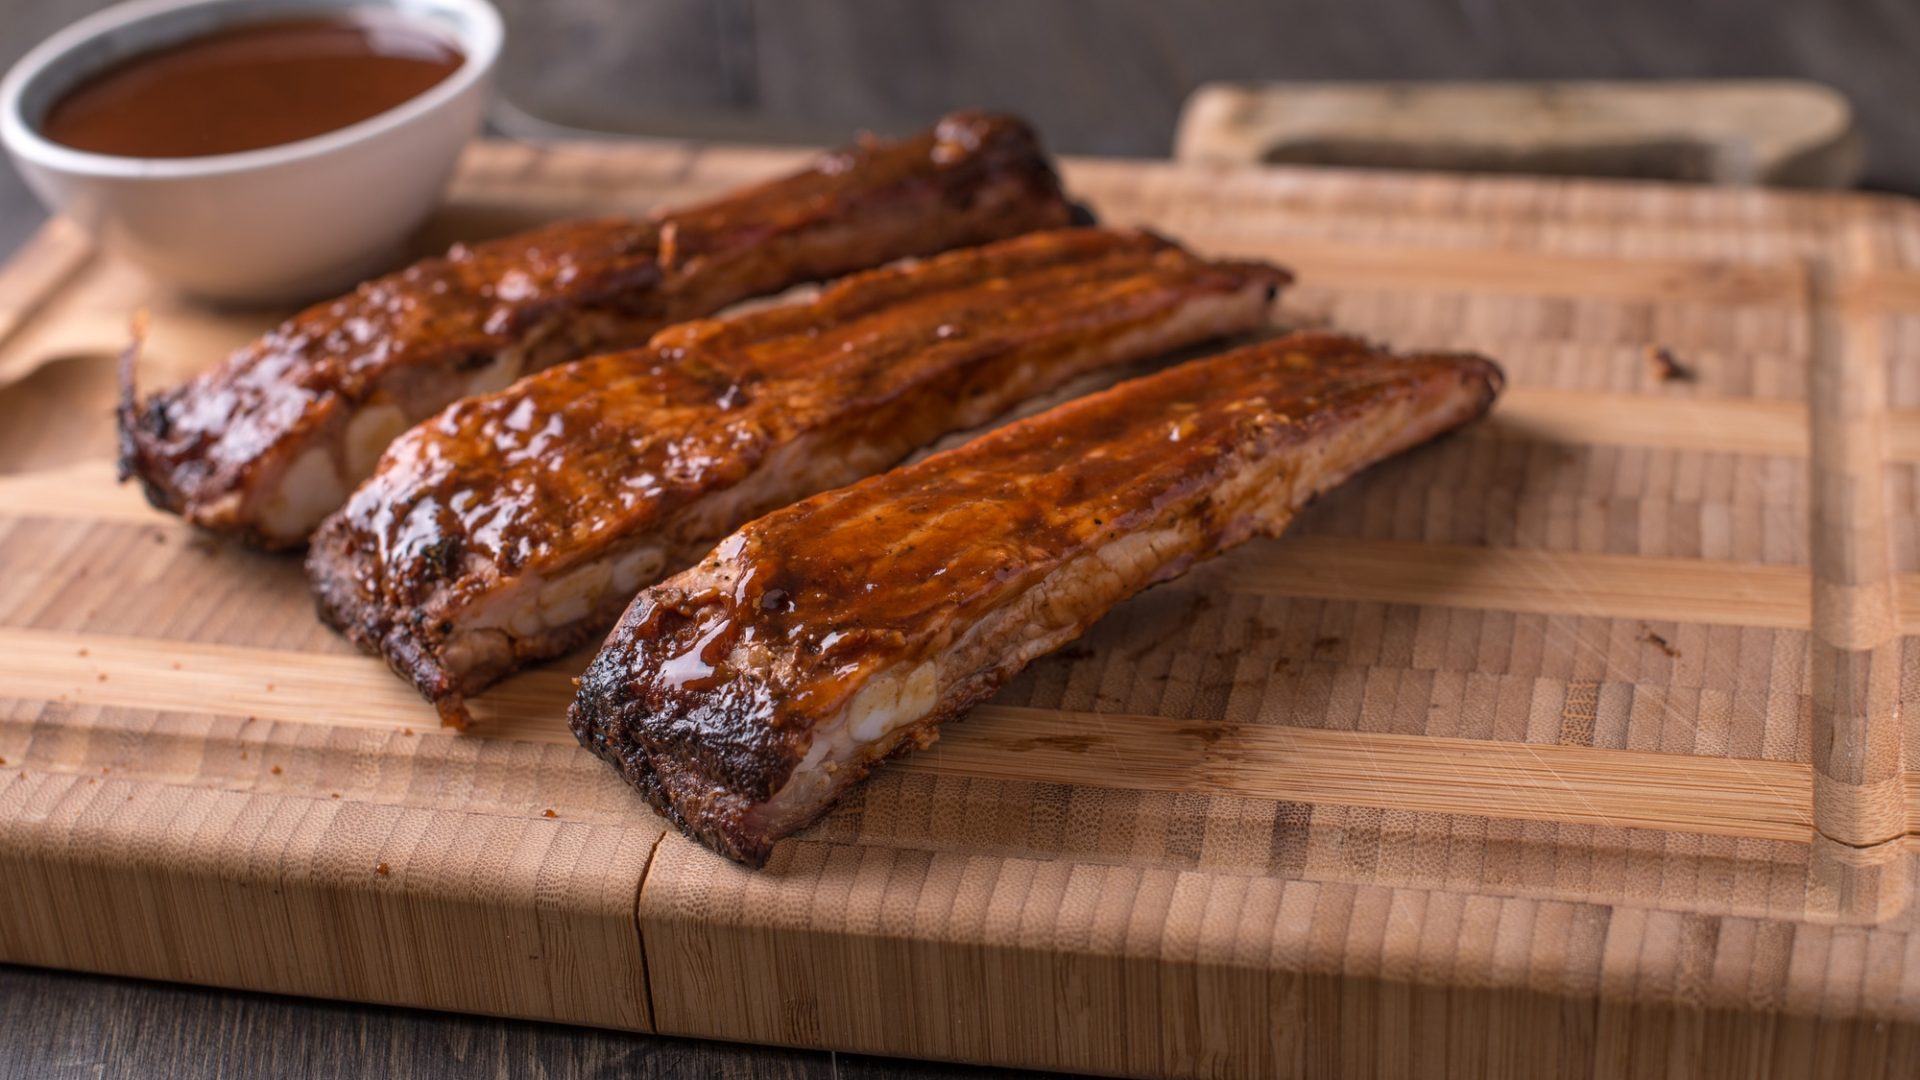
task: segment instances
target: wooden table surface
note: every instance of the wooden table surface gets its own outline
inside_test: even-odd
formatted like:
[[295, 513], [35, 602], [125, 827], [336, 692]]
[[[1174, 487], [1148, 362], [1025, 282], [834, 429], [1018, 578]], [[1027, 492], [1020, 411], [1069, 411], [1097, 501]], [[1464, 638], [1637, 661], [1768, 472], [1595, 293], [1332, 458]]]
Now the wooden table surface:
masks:
[[629, 1034], [557, 1025], [302, 999], [0, 965], [0, 1080], [67, 1080], [73, 1078], [345, 1077], [388, 1076], [427, 1080], [442, 1077], [644, 1078], [715, 1077], [731, 1080], [871, 1080], [886, 1077], [962, 1080], [1009, 1075], [1001, 1070]]
[[[0, 965], [0, 1080], [63, 1080], [68, 1077], [282, 1077], [388, 1075], [416, 1078], [535, 1075], [556, 1079], [591, 1076], [765, 1078], [891, 1077], [953, 1078], [1007, 1075], [1004, 1071], [719, 1043], [527, 1022], [320, 1001]], [[8, 173], [0, 176], [0, 262], [45, 219], [33, 197]]]
[[[792, 855], [785, 878], [741, 881], [675, 837], [653, 846], [637, 914], [646, 962], [547, 984], [519, 976], [520, 951], [435, 949], [429, 955], [488, 958], [418, 997], [389, 987], [390, 966], [345, 953], [280, 980], [200, 968], [190, 933], [127, 937], [176, 946], [157, 962], [95, 947], [90, 906], [180, 896], [164, 922], [222, 941], [247, 902], [198, 903], [188, 891], [72, 887], [62, 832], [93, 800], [0, 838], [45, 837], [0, 884], [65, 934], [16, 934], [5, 955], [40, 963], [359, 997], [594, 1021], [611, 973], [642, 972], [648, 1024], [698, 1034], [1045, 1064], [1158, 1061], [1167, 1071], [1213, 1060], [1184, 1050], [1225, 1045], [1320, 1076], [1336, 1060], [1359, 1074], [1445, 1058], [1467, 1077], [1476, 1061], [1571, 1053], [1592, 1065], [1636, 1061], [1644, 1071], [1791, 1061], [1920, 1060], [1920, 910], [1911, 907], [1918, 740], [1877, 702], [1913, 688], [1905, 642], [1920, 613], [1897, 602], [1896, 570], [1917, 593], [1909, 439], [1920, 396], [1911, 379], [1877, 380], [1911, 346], [1920, 215], [1885, 204], [1565, 185], [1283, 176], [1233, 182], [1080, 161], [1071, 180], [1118, 220], [1150, 220], [1210, 251], [1286, 255], [1304, 271], [1292, 311], [1400, 341], [1485, 347], [1509, 359], [1516, 379], [1500, 423], [1321, 506], [1295, 540], [1323, 561], [1264, 563], [1223, 603], [1166, 590], [1006, 696], [998, 726], [976, 724], [913, 771], [890, 772]], [[437, 1071], [494, 1066], [493, 1073], [835, 1074], [834, 1055], [707, 1051], [706, 1044], [26, 973], [0, 1024], [25, 1076], [87, 1070], [114, 1055], [132, 1076], [192, 1067], [220, 1075]], [[2, 747], [52, 797], [109, 766], [118, 786], [173, 768], [118, 740], [146, 668], [82, 665], [70, 640], [44, 679], [19, 655], [0, 658], [41, 703], [72, 691], [61, 725], [105, 719], [100, 739], [18, 739]], [[575, 194], [649, 177], [717, 185], [748, 158], [720, 153], [666, 167], [479, 167], [479, 192], [571, 175]], [[223, 809], [301, 795], [258, 756], [215, 777]], [[615, 942], [619, 906], [574, 903], [563, 944]], [[114, 625], [77, 603], [67, 631], [174, 640], [156, 617]], [[1071, 742], [1010, 758], [1015, 725], [1061, 713]], [[293, 590], [260, 590], [299, 646], [325, 649]], [[1645, 373], [1648, 344], [1673, 345], [1697, 376], [1665, 389]], [[141, 550], [164, 568], [185, 565], [122, 525], [113, 545], [39, 543], [38, 551]], [[769, 903], [823, 881], [862, 886], [862, 904]], [[395, 862], [397, 882], [435, 903], [456, 878]], [[618, 825], [612, 796], [534, 832]], [[122, 317], [130, 292], [104, 289], [71, 309]], [[216, 620], [183, 621], [213, 652], [241, 647]], [[247, 876], [195, 875], [234, 896], [278, 866], [259, 860]], [[330, 732], [303, 746], [339, 762], [361, 744]], [[364, 785], [375, 796], [409, 783], [410, 756]], [[180, 689], [162, 720], [174, 732], [201, 700]], [[544, 985], [564, 1009], [496, 1003]], [[273, 728], [243, 748], [299, 746], [299, 730]], [[1436, 568], [1376, 592], [1378, 567]], [[920, 813], [939, 784], [967, 814]], [[1102, 1012], [1058, 1003], [1097, 981]], [[1785, 1004], [1799, 1011], [1780, 1023], [1711, 1017], [1743, 1017]], [[427, 910], [402, 928], [474, 925]], [[913, 901], [932, 866], [953, 889]], [[318, 940], [402, 943], [418, 939], [343, 934]], [[806, 991], [847, 978], [836, 1001]], [[157, 994], [122, 1018], [117, 1000]], [[1883, 470], [1905, 486], [1857, 482]]]
[[[75, 453], [1, 487], [24, 574], [4, 577], [7, 828], [0, 828], [0, 956], [39, 965], [798, 1045], [1121, 1072], [1271, 1075], [1554, 1075], [1578, 1062], [1595, 1075], [1913, 1075], [1920, 1058], [1919, 728], [1910, 726], [1920, 622], [1912, 464], [1920, 459], [1920, 384], [1910, 377], [1920, 309], [1920, 207], [1852, 197], [1278, 169], [1219, 174], [1132, 162], [1070, 159], [1067, 181], [1113, 222], [1151, 222], [1211, 253], [1284, 258], [1301, 271], [1288, 320], [1501, 355], [1513, 379], [1497, 419], [1321, 501], [1286, 541], [1248, 549], [1151, 595], [1030, 672], [928, 753], [881, 774], [759, 876], [633, 818], [630, 795], [549, 723], [566, 681], [552, 672], [494, 700], [477, 741], [414, 730], [421, 704], [314, 624], [295, 568], [198, 550], [112, 483], [100, 457], [111, 385], [111, 359], [130, 309], [150, 312], [147, 361], [185, 367], [260, 331], [171, 300], [52, 229], [6, 300], [58, 293], [0, 360], [30, 374], [6, 404], [0, 442]], [[539, 215], [668, 204], [791, 166], [794, 153], [744, 147], [488, 145], [473, 147], [433, 244]], [[339, 1038], [387, 1072], [370, 1032], [397, 1014], [329, 1006], [353, 1034], [234, 1037], [262, 1059], [227, 1071], [286, 1075], [290, 1049]], [[163, 999], [133, 1042], [205, 1061], [219, 1044]], [[526, 1060], [518, 1026], [429, 1017]], [[111, 1007], [49, 1007], [113, 1049]], [[1669, 386], [1645, 362], [1653, 343], [1680, 355], [1692, 376]], [[553, 778], [570, 796], [554, 821], [532, 799]], [[607, 1036], [616, 1049], [674, 1044]], [[208, 673], [227, 682], [208, 713]]]

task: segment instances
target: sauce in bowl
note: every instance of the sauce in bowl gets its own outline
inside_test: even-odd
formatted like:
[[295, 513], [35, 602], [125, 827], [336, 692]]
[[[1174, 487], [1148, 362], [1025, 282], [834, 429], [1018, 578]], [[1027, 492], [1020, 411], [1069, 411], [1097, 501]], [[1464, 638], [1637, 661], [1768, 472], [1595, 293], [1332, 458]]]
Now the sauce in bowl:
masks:
[[461, 67], [464, 55], [446, 40], [395, 17], [366, 13], [263, 21], [230, 28], [131, 57], [82, 82], [56, 101], [39, 128], [47, 139], [82, 151], [131, 157], [180, 158], [225, 154], [271, 147], [324, 134], [376, 116], [427, 91]]

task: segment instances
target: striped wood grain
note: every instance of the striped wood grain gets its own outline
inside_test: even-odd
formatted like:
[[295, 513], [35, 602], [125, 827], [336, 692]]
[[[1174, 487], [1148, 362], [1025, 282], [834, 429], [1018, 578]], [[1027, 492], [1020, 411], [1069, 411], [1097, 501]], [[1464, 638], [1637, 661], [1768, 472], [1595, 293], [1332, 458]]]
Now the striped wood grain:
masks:
[[[1039, 662], [925, 753], [887, 768], [756, 875], [721, 862], [669, 832], [560, 723], [577, 656], [482, 696], [475, 736], [444, 734], [411, 692], [313, 623], [295, 564], [227, 549], [153, 513], [107, 472], [111, 362], [133, 307], [153, 313], [148, 385], [176, 380], [258, 331], [275, 313], [209, 312], [164, 295], [58, 226], [8, 269], [0, 327], [0, 705], [0, 958], [151, 976], [753, 1040], [1117, 1073], [1318, 1076], [1902, 1074], [1920, 1066], [1920, 941], [1911, 904], [1920, 800], [1904, 703], [1920, 693], [1920, 559], [1902, 524], [1920, 521], [1920, 210], [1882, 199], [1277, 169], [1197, 172], [1139, 162], [1071, 162], [1069, 179], [1110, 221], [1152, 223], [1208, 251], [1274, 257], [1302, 272], [1279, 320], [1500, 355], [1514, 385], [1491, 422], [1381, 467], [1311, 508], [1286, 540], [1254, 545], [1121, 607], [1077, 644]], [[421, 239], [426, 248], [584, 209], [639, 209], [767, 175], [795, 152], [672, 145], [551, 149], [481, 144], [467, 157], [455, 204]], [[1644, 360], [1652, 346], [1670, 348], [1691, 378], [1661, 383]]]

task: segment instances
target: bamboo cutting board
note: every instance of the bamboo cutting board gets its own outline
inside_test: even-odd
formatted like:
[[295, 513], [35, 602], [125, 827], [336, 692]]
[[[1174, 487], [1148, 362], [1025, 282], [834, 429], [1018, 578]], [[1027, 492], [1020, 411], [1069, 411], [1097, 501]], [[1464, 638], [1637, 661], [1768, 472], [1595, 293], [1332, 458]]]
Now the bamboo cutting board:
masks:
[[[210, 362], [278, 314], [207, 312], [168, 298], [55, 222], [0, 277], [0, 960], [187, 981], [734, 1039], [1112, 1073], [1273, 1076], [1893, 1076], [1920, 1069], [1920, 937], [1910, 836], [1920, 825], [1920, 532], [1920, 208], [1893, 200], [1544, 181], [1073, 162], [1068, 179], [1114, 223], [1151, 223], [1209, 253], [1271, 256], [1301, 273], [1282, 320], [1500, 356], [1513, 385], [1491, 422], [1378, 468], [1310, 509], [1287, 539], [1250, 546], [1127, 604], [910, 760], [891, 766], [754, 874], [673, 835], [563, 728], [570, 665], [529, 673], [481, 699], [475, 735], [443, 733], [411, 691], [314, 622], [297, 565], [199, 537], [110, 480], [111, 358], [136, 307], [152, 312], [151, 386]], [[784, 150], [476, 145], [426, 248], [580, 210], [641, 209], [769, 174], [794, 163]], [[1657, 380], [1644, 353], [1666, 347], [1692, 378]]]

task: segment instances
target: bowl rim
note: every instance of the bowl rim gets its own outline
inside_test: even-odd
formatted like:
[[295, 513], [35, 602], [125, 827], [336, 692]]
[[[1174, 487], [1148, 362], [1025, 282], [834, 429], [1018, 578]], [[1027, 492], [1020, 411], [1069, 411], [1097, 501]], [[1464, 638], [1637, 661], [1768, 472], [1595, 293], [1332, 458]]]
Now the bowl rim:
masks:
[[[60, 30], [25, 54], [0, 80], [0, 142], [23, 161], [66, 174], [118, 179], [206, 177], [246, 172], [323, 156], [402, 127], [460, 97], [492, 72], [504, 43], [504, 26], [498, 10], [487, 0], [129, 0], [83, 18]], [[321, 134], [273, 146], [225, 154], [177, 158], [136, 157], [98, 153], [65, 146], [42, 135], [25, 117], [24, 102], [28, 88], [66, 56], [103, 36], [140, 23], [161, 21], [185, 12], [203, 8], [224, 9], [218, 17], [223, 25], [241, 25], [258, 17], [366, 9], [386, 10], [406, 19], [444, 12], [454, 15], [455, 41], [465, 56], [459, 69], [426, 91], [369, 118]]]

